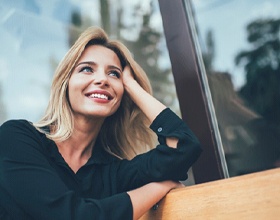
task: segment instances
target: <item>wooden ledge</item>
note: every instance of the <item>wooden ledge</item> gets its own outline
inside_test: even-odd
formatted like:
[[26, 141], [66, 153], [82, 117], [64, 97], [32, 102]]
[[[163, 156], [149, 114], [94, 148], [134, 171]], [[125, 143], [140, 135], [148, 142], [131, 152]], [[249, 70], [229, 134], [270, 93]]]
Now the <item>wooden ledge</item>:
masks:
[[197, 220], [214, 219], [229, 219], [240, 220], [244, 219], [265, 220], [272, 220], [280, 219], [280, 168], [270, 170], [211, 182], [173, 190], [160, 202], [157, 210], [151, 210], [139, 219], [142, 220], [182, 220], [193, 219]]

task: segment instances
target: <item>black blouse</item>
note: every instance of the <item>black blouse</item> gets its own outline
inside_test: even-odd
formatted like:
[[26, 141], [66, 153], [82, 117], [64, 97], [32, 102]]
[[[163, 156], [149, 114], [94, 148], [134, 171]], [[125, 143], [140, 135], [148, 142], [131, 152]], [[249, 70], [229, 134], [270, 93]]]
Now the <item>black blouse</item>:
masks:
[[[121, 160], [104, 151], [101, 146], [97, 143], [88, 162], [75, 173], [71, 169], [64, 160], [54, 142], [49, 139], [42, 133], [35, 129], [31, 123], [25, 120], [11, 120], [4, 123], [0, 128], [0, 219], [41, 219], [78, 219], [89, 220], [132, 219], [133, 213], [133, 207], [129, 196], [126, 192], [151, 182], [167, 180], [183, 180], [187, 178], [187, 171], [200, 155], [201, 149], [198, 140], [183, 121], [168, 108], [161, 112], [149, 127], [158, 135], [159, 144], [156, 148], [146, 153], [137, 156], [131, 160]], [[169, 136], [179, 138], [178, 147], [174, 149], [167, 146], [164, 139]]]

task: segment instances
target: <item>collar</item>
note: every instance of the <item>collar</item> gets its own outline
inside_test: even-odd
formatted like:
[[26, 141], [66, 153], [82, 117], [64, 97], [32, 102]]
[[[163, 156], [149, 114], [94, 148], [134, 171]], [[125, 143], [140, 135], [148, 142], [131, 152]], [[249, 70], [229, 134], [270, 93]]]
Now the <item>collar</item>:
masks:
[[[111, 163], [115, 161], [120, 160], [106, 151], [105, 151], [100, 142], [101, 141], [97, 141], [94, 148], [92, 152], [92, 154], [85, 166], [90, 165], [97, 164], [95, 165], [107, 164]], [[66, 165], [68, 166], [64, 159], [60, 153], [57, 146], [53, 140], [49, 139], [45, 136], [46, 142], [47, 142], [46, 146], [48, 153], [52, 160], [62, 165]]]

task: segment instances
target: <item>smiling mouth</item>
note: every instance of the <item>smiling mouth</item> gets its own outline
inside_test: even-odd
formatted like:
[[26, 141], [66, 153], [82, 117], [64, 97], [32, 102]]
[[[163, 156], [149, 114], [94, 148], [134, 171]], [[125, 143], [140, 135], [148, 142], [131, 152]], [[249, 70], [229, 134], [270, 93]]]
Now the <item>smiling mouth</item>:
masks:
[[110, 99], [107, 95], [95, 93], [88, 95], [89, 98], [96, 98], [106, 100], [110, 100]]

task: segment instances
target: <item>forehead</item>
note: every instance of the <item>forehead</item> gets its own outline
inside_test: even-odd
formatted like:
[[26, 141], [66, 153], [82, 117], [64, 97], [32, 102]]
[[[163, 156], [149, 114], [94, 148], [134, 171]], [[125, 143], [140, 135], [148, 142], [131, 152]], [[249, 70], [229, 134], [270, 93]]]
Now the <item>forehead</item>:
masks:
[[116, 53], [112, 50], [101, 45], [91, 45], [87, 47], [86, 47], [81, 56], [78, 62], [92, 61], [98, 64], [111, 65], [115, 65], [120, 68], [121, 66], [120, 60], [119, 59]]

